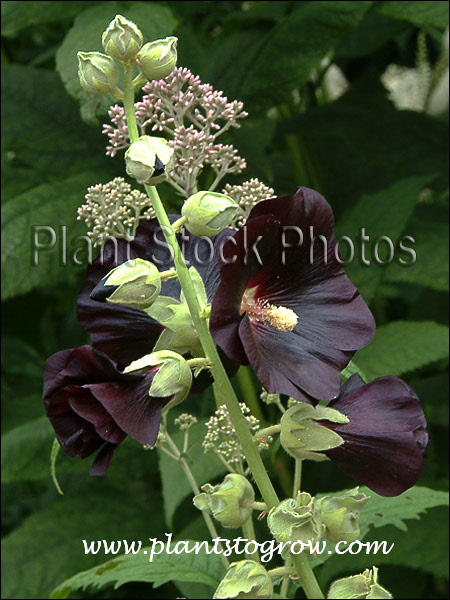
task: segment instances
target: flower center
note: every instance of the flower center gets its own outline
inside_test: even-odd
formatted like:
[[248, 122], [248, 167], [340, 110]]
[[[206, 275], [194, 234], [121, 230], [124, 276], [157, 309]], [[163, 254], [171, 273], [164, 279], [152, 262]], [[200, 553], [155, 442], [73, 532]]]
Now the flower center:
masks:
[[292, 331], [298, 322], [298, 316], [292, 309], [281, 306], [277, 306], [270, 304], [267, 300], [259, 299], [255, 299], [256, 287], [247, 289], [243, 295], [241, 305], [240, 314], [246, 313], [250, 320], [260, 322], [270, 326], [281, 332], [287, 332]]

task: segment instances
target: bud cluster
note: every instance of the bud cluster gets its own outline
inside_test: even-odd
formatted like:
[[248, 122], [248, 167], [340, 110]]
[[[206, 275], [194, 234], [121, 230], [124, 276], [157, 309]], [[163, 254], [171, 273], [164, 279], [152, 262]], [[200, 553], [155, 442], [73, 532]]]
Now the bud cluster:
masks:
[[275, 196], [274, 189], [267, 186], [256, 178], [253, 178], [238, 185], [226, 184], [222, 191], [229, 196], [237, 203], [239, 208], [233, 221], [233, 224], [237, 229], [243, 226], [250, 212], [254, 205], [261, 201], [266, 200]]

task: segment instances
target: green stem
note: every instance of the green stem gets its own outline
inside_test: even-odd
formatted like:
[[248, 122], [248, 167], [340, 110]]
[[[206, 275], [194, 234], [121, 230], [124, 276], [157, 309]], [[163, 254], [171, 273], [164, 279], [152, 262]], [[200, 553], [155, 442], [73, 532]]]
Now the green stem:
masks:
[[255, 389], [249, 367], [241, 366], [237, 373], [237, 377], [242, 393], [245, 402], [253, 415], [261, 421], [265, 418], [261, 410], [258, 396]]
[[295, 575], [295, 570], [291, 567], [278, 567], [268, 571], [269, 576], [272, 578], [285, 577], [283, 576]]
[[[279, 500], [257, 448], [245, 417], [242, 412], [234, 390], [219, 356], [215, 343], [210, 333], [207, 321], [201, 314], [201, 309], [197, 296], [195, 288], [176, 236], [155, 186], [146, 185], [145, 188], [151, 200], [157, 218], [166, 241], [172, 249], [174, 263], [183, 292], [198, 336], [206, 357], [211, 365], [212, 375], [215, 381], [215, 390], [227, 408], [247, 462], [262, 496], [269, 509], [278, 505]], [[138, 138], [138, 133], [134, 108], [134, 88], [132, 78], [132, 64], [126, 68], [125, 79], [124, 106], [131, 142]], [[301, 557], [303, 561], [298, 561], [297, 571], [302, 581], [306, 595], [310, 598], [323, 598], [322, 594], [308, 561], [307, 557]]]
[[254, 436], [255, 441], [266, 438], [266, 437], [271, 436], [280, 432], [281, 430], [281, 424], [277, 424], [260, 430], [255, 433]]
[[302, 470], [302, 465], [303, 461], [296, 459], [295, 462], [294, 482], [293, 487], [293, 497], [295, 497], [296, 496], [298, 491], [300, 491], [301, 484]]
[[[243, 523], [242, 527], [244, 538], [248, 540], [255, 540], [256, 536], [255, 537], [255, 532], [253, 520], [252, 515]], [[253, 560], [260, 563], [260, 559], [258, 549], [256, 549], [256, 552], [252, 554], [248, 554], [247, 557], [248, 559]]]
[[292, 559], [297, 573], [300, 579], [301, 585], [308, 599], [313, 599], [322, 600], [324, 596], [318, 583], [308, 559], [307, 555], [303, 552], [296, 555], [292, 555]]

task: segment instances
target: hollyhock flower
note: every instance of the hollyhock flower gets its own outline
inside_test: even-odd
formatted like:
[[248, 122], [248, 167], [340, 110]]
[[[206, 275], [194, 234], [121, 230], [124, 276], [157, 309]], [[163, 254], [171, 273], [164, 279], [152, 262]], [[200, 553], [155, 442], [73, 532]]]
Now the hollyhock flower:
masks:
[[149, 391], [157, 373], [160, 369], [160, 365], [142, 368], [130, 373], [121, 372], [115, 363], [104, 354], [89, 346], [83, 346], [79, 348], [60, 351], [49, 358], [44, 365], [44, 401], [48, 417], [54, 428], [56, 436], [63, 449], [69, 456], [84, 458], [98, 452], [91, 467], [91, 475], [103, 475], [107, 470], [115, 450], [127, 435], [143, 444], [154, 445], [159, 431], [161, 410], [174, 398], [174, 394], [163, 397], [150, 396]]
[[295, 195], [263, 201], [254, 206], [245, 225], [223, 248], [224, 263], [220, 273], [221, 281], [213, 300], [210, 323], [212, 333], [217, 343], [231, 359], [240, 364], [251, 364], [263, 386], [269, 393], [282, 393], [303, 401], [320, 400], [328, 401], [338, 396], [340, 389], [340, 372], [348, 363], [356, 351], [369, 343], [373, 336], [375, 325], [373, 317], [357, 289], [345, 275], [332, 232], [334, 221], [332, 210], [324, 198], [313, 190], [301, 187]]
[[[164, 328], [144, 311], [139, 309], [95, 300], [90, 297], [93, 290], [102, 279], [114, 268], [130, 259], [139, 258], [153, 262], [162, 271], [173, 268], [173, 260], [156, 219], [151, 219], [138, 227], [134, 240], [130, 242], [123, 240], [108, 241], [104, 246], [102, 252], [88, 267], [86, 280], [81, 290], [78, 300], [78, 319], [86, 331], [91, 334], [94, 347], [104, 352], [111, 358], [122, 365], [126, 365], [144, 355], [150, 353]], [[219, 281], [219, 251], [226, 239], [235, 233], [231, 230], [225, 230], [209, 241], [184, 233], [180, 240], [185, 258], [189, 266], [194, 266], [200, 274], [204, 283], [208, 299], [212, 300]], [[180, 299], [180, 285], [176, 279], [171, 279], [162, 283], [161, 295]], [[179, 217], [173, 216], [170, 220], [174, 221]]]
[[343, 439], [344, 443], [324, 453], [349, 475], [362, 482], [377, 493], [384, 496], [395, 496], [401, 494], [416, 483], [422, 471], [424, 454], [429, 438], [426, 428], [426, 420], [419, 400], [413, 389], [400, 379], [393, 376], [384, 376], [365, 384], [359, 375], [354, 374], [344, 385], [338, 399], [328, 405], [343, 414], [350, 420], [346, 424], [337, 424], [322, 420], [320, 424], [331, 429]]

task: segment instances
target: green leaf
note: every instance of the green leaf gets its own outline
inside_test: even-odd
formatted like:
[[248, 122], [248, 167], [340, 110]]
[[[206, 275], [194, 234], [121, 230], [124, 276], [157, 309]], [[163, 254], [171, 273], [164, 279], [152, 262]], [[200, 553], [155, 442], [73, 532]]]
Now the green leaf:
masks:
[[431, 321], [416, 322], [412, 321], [395, 321], [377, 328], [373, 341], [368, 346], [357, 353], [355, 361], [364, 372], [370, 380], [383, 375], [392, 374], [398, 376], [439, 361], [448, 359], [449, 352], [448, 343], [448, 327]]
[[82, 1], [66, 1], [62, 2], [46, 1], [7, 1], [1, 3], [1, 32], [2, 36], [11, 37], [15, 35], [20, 31], [28, 27], [39, 24], [68, 20], [91, 5], [96, 4], [96, 2]]
[[[192, 490], [179, 464], [162, 451], [158, 451], [161, 477], [165, 519], [168, 526], [172, 525], [175, 512], [184, 499], [193, 494]], [[219, 459], [213, 453], [205, 454], [202, 447], [202, 441], [206, 432], [204, 422], [200, 422], [191, 427], [189, 431], [190, 448], [187, 459], [190, 467], [198, 486], [214, 480], [225, 473], [226, 469]], [[180, 431], [170, 435], [178, 448], [182, 447], [184, 434]]]
[[174, 32], [177, 23], [169, 8], [153, 3], [137, 3], [129, 9], [124, 10], [122, 6], [115, 2], [102, 2], [97, 6], [87, 9], [76, 18], [73, 26], [67, 34], [56, 55], [56, 66], [68, 93], [75, 98], [81, 100], [83, 117], [86, 121], [95, 121], [96, 115], [106, 113], [109, 105], [115, 103], [109, 95], [95, 97], [86, 93], [81, 87], [78, 77], [77, 51], [103, 51], [101, 40], [102, 33], [118, 12], [135, 23], [141, 30], [144, 36], [144, 42], [150, 41], [168, 36]]
[[[98, 175], [94, 172], [86, 172], [63, 181], [40, 185], [16, 197], [2, 207], [2, 269], [5, 277], [2, 289], [2, 300], [28, 292], [37, 286], [76, 281], [79, 276], [80, 266], [73, 261], [75, 251], [79, 250], [77, 259], [85, 267], [89, 259], [89, 241], [79, 238], [86, 233], [84, 224], [76, 221], [76, 209], [82, 202], [87, 187], [94, 184]], [[45, 246], [39, 250], [39, 245]]]
[[285, 95], [294, 87], [298, 88], [306, 83], [313, 69], [319, 65], [322, 59], [340, 43], [360, 22], [372, 3], [364, 1], [355, 3], [350, 1], [328, 2], [319, 0], [314, 2], [299, 3], [292, 13], [279, 20], [274, 27], [261, 35], [261, 29], [248, 29], [227, 37], [215, 50], [213, 60], [211, 60], [212, 70], [209, 76], [214, 83], [224, 88], [227, 95], [243, 99], [254, 98], [260, 102], [272, 99], [280, 102], [280, 89]]
[[448, 267], [449, 247], [449, 233], [448, 210], [432, 206], [425, 205], [418, 207], [406, 230], [407, 234], [415, 239], [414, 249], [418, 258], [412, 267], [405, 268], [398, 264], [392, 264], [386, 271], [384, 280], [389, 282], [414, 284], [424, 286], [439, 291], [449, 291]]
[[[164, 535], [157, 520], [152, 520], [150, 512], [146, 515], [142, 512], [142, 506], [137, 504], [126, 488], [122, 490], [108, 487], [106, 481], [91, 483], [91, 488], [77, 494], [60, 497], [51, 505], [27, 518], [22, 525], [2, 540], [3, 571], [2, 582], [2, 597], [14, 599], [30, 599], [47, 598], [51, 590], [62, 580], [82, 569], [90, 568], [101, 561], [102, 555], [85, 554], [82, 540], [86, 539], [88, 543], [93, 540], [126, 540], [131, 541], [143, 535], [143, 527], [154, 536]], [[158, 507], [153, 506], [147, 510], [157, 511]]]
[[[185, 553], [173, 554], [176, 544], [170, 544], [169, 553], [165, 552], [154, 556], [150, 563], [149, 558], [153, 547], [142, 548], [138, 556], [127, 554], [122, 555], [90, 570], [79, 573], [59, 585], [50, 595], [51, 599], [67, 598], [70, 593], [76, 590], [101, 589], [114, 584], [114, 589], [131, 582], [141, 582], [152, 583], [155, 588], [171, 581], [192, 582], [206, 584], [214, 588], [217, 586], [224, 574], [225, 569], [219, 556], [215, 554], [208, 555], [205, 551], [189, 554]], [[190, 545], [196, 543], [187, 540]]]
[[[388, 236], [395, 246], [413, 213], [415, 206], [419, 200], [419, 194], [430, 181], [430, 177], [423, 176], [402, 180], [375, 194], [363, 195], [359, 201], [339, 219], [336, 229], [336, 236], [346, 235], [353, 241], [355, 248], [355, 257], [352, 263], [345, 269], [347, 274], [354, 284], [358, 287], [366, 302], [370, 302], [386, 271], [390, 266], [382, 266], [377, 263], [374, 251], [376, 240], [379, 236]], [[358, 234], [363, 227], [366, 235], [371, 238], [365, 245], [364, 258], [370, 265], [362, 263], [362, 242], [357, 242]], [[380, 246], [380, 259], [385, 260], [381, 250], [386, 247], [384, 242]], [[344, 256], [348, 245], [344, 242], [342, 252]], [[406, 271], [409, 267], [402, 267]]]
[[377, 3], [379, 12], [384, 15], [409, 22], [428, 31], [433, 33], [436, 29], [442, 32], [448, 27], [449, 15], [449, 7], [448, 2], [426, 0], [422, 1], [412, 0], [399, 2], [395, 1], [386, 1]]
[[111, 164], [105, 155], [105, 139], [99, 132], [94, 132], [80, 122], [76, 103], [66, 93], [56, 73], [44, 70], [14, 65], [7, 65], [2, 67], [2, 197], [2, 203], [13, 201], [17, 195], [41, 184], [56, 180], [60, 181], [89, 170], [97, 172], [97, 178], [104, 176], [106, 168], [110, 172]]

